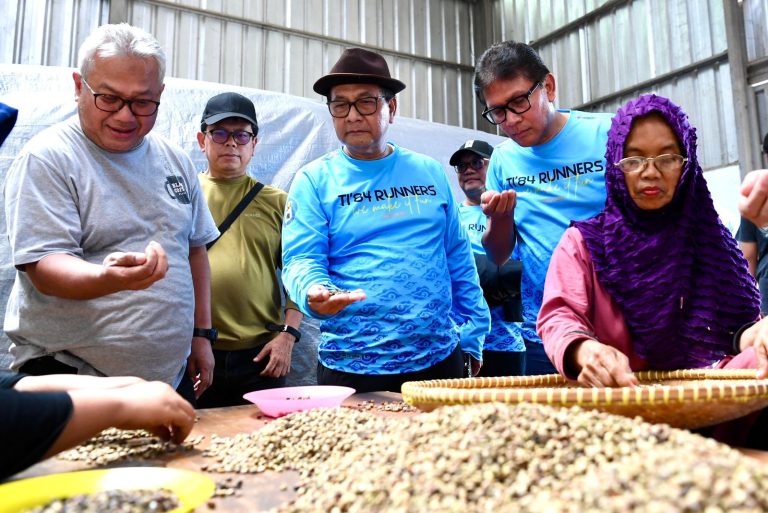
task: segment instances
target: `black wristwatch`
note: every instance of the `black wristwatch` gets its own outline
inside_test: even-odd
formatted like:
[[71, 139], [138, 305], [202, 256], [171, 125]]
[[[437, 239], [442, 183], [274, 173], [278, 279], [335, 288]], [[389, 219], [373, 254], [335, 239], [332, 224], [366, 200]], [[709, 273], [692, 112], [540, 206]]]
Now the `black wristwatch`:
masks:
[[295, 337], [295, 342], [299, 343], [301, 336], [301, 332], [297, 329], [287, 325], [283, 324], [278, 325], [278, 324], [269, 323], [265, 326], [269, 331], [276, 332], [286, 332], [290, 334]]
[[208, 339], [213, 346], [218, 338], [218, 330], [214, 328], [207, 329], [195, 328], [193, 330], [193, 337], [203, 337]]

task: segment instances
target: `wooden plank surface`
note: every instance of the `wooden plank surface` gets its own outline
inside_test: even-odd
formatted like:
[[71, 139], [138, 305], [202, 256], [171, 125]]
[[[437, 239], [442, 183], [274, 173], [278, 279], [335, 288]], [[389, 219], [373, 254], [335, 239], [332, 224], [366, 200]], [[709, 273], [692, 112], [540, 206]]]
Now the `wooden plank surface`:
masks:
[[[262, 415], [259, 409], [254, 405], [196, 410], [199, 418], [189, 437], [204, 436], [203, 440], [197, 444], [195, 450], [167, 455], [157, 459], [123, 462], [96, 467], [87, 463], [67, 461], [53, 457], [43, 461], [14, 476], [9, 480], [15, 480], [57, 473], [98, 468], [112, 468], [126, 466], [160, 466], [198, 471], [212, 460], [203, 456], [203, 452], [210, 444], [211, 434], [226, 437], [234, 436], [241, 433], [250, 433], [259, 429], [274, 419]], [[205, 473], [217, 483], [224, 483], [228, 478], [235, 482], [242, 481], [242, 486], [236, 495], [215, 498], [210, 501], [212, 508], [204, 504], [196, 509], [196, 513], [213, 512], [227, 513], [242, 512], [263, 512], [287, 502], [295, 496], [294, 488], [298, 483], [299, 477], [296, 472], [267, 472], [259, 474]], [[386, 402], [401, 401], [400, 394], [388, 392], [376, 392], [364, 394], [354, 394], [343, 403], [347, 406], [354, 406], [366, 401]], [[373, 411], [384, 416], [402, 416], [408, 414]]]
[[[202, 453], [208, 446], [212, 435], [229, 436], [256, 431], [274, 419], [263, 416], [255, 405], [198, 410], [199, 421], [195, 425], [190, 437], [205, 436], [193, 451], [167, 455], [158, 459], [126, 462], [100, 467], [105, 468], [125, 466], [161, 466], [199, 471], [204, 464], [210, 463], [210, 459], [203, 457]], [[237, 495], [216, 498], [209, 501], [213, 508], [204, 504], [196, 509], [197, 513], [212, 512], [230, 513], [235, 512], [265, 512], [292, 499], [299, 477], [296, 472], [266, 472], [261, 474], [241, 474], [205, 473], [216, 482], [221, 483], [230, 478], [233, 482], [242, 481], [242, 487]], [[14, 480], [62, 472], [96, 468], [84, 462], [70, 462], [53, 457], [37, 464], [10, 479]], [[354, 395], [345, 401], [345, 405], [354, 406], [366, 401], [384, 402], [401, 401], [400, 394], [385, 392]], [[743, 449], [742, 453], [768, 465], [768, 452]], [[414, 414], [391, 412], [371, 411], [377, 415], [399, 417]]]

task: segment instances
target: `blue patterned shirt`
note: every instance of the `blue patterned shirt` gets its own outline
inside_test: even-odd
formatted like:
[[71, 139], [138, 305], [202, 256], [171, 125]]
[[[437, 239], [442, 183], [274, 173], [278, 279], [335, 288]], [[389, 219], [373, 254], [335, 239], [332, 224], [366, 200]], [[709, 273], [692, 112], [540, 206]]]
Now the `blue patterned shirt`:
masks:
[[[296, 176], [291, 187], [283, 225], [283, 279], [287, 291], [304, 313], [322, 319], [319, 352], [320, 362], [329, 369], [367, 375], [398, 374], [425, 369], [447, 358], [460, 341], [462, 349], [480, 360], [483, 340], [490, 327], [490, 315], [482, 295], [467, 238], [459, 223], [457, 207], [441, 164], [431, 158], [394, 146], [394, 152], [381, 160], [364, 161], [352, 159], [340, 149], [306, 165]], [[328, 283], [342, 289], [363, 289], [368, 299], [350, 305], [336, 315], [321, 317], [308, 308], [307, 296], [310, 286]], [[462, 325], [458, 332], [452, 319]]]
[[[484, 350], [511, 352], [519, 352], [526, 351], [521, 330], [521, 323], [508, 322], [504, 320], [504, 308], [501, 304], [491, 308], [491, 331], [486, 337], [484, 344]], [[486, 218], [479, 205], [474, 206], [459, 204], [460, 221], [469, 238], [473, 253], [477, 255], [486, 255], [481, 239], [487, 225]], [[516, 247], [512, 255], [512, 259], [518, 259]]]

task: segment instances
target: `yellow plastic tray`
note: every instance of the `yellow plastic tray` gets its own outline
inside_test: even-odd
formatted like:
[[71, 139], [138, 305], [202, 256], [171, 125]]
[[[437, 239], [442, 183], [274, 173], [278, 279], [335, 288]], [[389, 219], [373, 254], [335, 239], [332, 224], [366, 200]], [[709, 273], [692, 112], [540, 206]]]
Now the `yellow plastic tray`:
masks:
[[184, 470], [159, 467], [127, 467], [122, 468], [70, 472], [25, 479], [0, 485], [0, 513], [17, 513], [34, 507], [43, 505], [57, 498], [64, 498], [107, 490], [166, 489], [175, 493], [181, 505], [171, 513], [188, 513], [213, 495], [216, 484], [208, 477], [200, 473]]

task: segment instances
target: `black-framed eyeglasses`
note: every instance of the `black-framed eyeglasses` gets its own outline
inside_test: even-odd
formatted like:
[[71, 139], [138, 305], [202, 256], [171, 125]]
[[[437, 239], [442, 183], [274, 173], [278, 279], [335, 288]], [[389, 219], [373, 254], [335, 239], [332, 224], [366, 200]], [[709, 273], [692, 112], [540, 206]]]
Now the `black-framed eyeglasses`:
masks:
[[210, 130], [206, 132], [216, 144], [226, 144], [231, 136], [237, 145], [247, 145], [256, 135], [245, 130], [230, 131], [223, 129], [216, 129], [214, 130]]
[[386, 96], [381, 96], [364, 97], [360, 98], [353, 102], [349, 102], [344, 100], [335, 100], [327, 102], [329, 110], [332, 116], [336, 118], [343, 118], [348, 116], [348, 115], [353, 105], [359, 114], [365, 116], [374, 114], [378, 111], [379, 99], [386, 99]]
[[679, 170], [688, 159], [678, 154], [664, 154], [654, 157], [647, 157], [637, 156], [624, 158], [614, 164], [625, 173], [633, 173], [643, 171], [647, 166], [649, 162], [653, 162], [654, 166], [659, 172], [664, 173], [673, 172]]
[[455, 167], [457, 174], [462, 174], [466, 172], [470, 168], [476, 171], [481, 171], [485, 164], [486, 159], [479, 157], [474, 157], [471, 161], [467, 162], [462, 162], [458, 163]]
[[535, 83], [525, 94], [517, 96], [509, 100], [506, 105], [484, 110], [481, 116], [494, 125], [498, 125], [504, 122], [507, 116], [507, 111], [511, 111], [517, 115], [521, 115], [531, 109], [530, 98], [538, 86], [543, 85], [543, 78]]
[[146, 99], [138, 99], [128, 100], [115, 95], [99, 93], [96, 93], [82, 76], [81, 81], [88, 89], [94, 98], [95, 106], [100, 110], [107, 112], [118, 112], [127, 104], [130, 111], [136, 116], [151, 116], [157, 112], [160, 102]]

